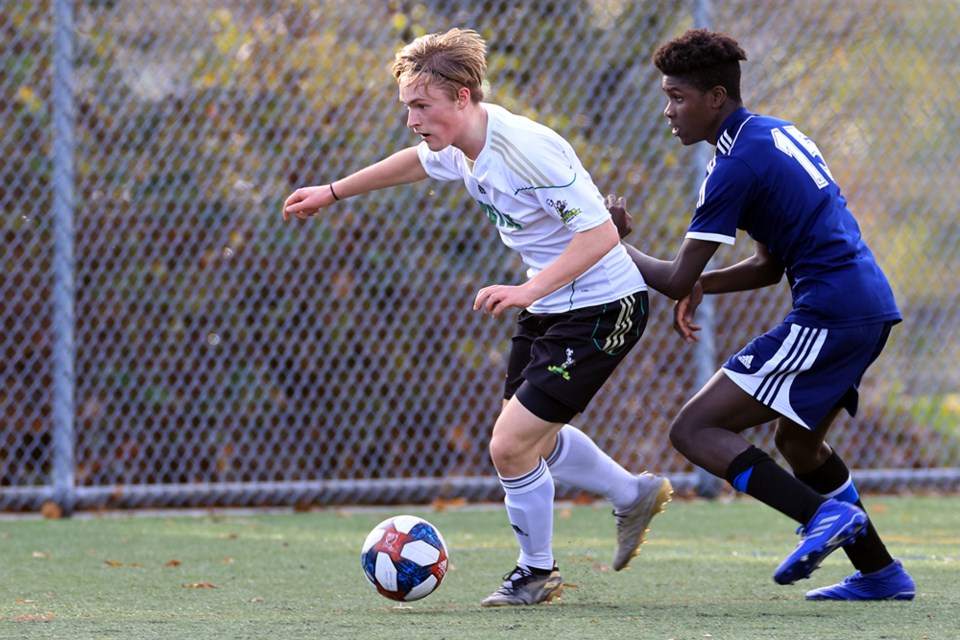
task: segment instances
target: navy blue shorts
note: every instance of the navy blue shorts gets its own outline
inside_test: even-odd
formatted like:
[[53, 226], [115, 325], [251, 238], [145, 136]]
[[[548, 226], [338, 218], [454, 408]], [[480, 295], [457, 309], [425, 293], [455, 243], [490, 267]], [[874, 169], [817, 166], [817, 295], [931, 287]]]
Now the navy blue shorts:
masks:
[[854, 416], [858, 405], [858, 387], [867, 368], [878, 357], [885, 345], [894, 322], [886, 322], [855, 327], [830, 329], [805, 327], [797, 324], [784, 323], [753, 340], [724, 364], [722, 370], [735, 383], [762, 403], [791, 420], [812, 430], [836, 407], [840, 406]]
[[518, 313], [516, 333], [512, 341], [504, 389], [504, 399], [511, 399], [515, 394], [523, 406], [542, 419], [557, 423], [564, 423], [583, 411], [615, 369], [641, 337], [646, 325], [649, 310], [648, 293], [643, 291], [614, 302], [556, 314], [531, 314], [525, 310]]

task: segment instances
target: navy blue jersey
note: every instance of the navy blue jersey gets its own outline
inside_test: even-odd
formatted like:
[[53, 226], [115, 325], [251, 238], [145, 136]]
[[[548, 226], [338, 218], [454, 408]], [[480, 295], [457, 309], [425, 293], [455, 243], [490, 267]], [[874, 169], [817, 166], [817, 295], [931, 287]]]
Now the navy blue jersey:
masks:
[[715, 153], [700, 191], [698, 204], [688, 231], [689, 238], [733, 244], [738, 229], [743, 229], [783, 264], [791, 287], [794, 308], [784, 321], [815, 327], [844, 327], [901, 319], [890, 284], [861, 236], [860, 229], [816, 145], [787, 121], [750, 113], [742, 107], [723, 121]]

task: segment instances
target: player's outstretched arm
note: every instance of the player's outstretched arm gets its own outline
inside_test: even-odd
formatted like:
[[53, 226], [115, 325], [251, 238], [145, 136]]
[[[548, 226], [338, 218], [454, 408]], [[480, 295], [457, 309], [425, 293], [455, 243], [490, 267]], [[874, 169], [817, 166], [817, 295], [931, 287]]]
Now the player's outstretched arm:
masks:
[[428, 177], [419, 159], [416, 147], [410, 147], [394, 154], [345, 178], [326, 184], [299, 188], [286, 198], [283, 207], [283, 218], [286, 222], [291, 216], [303, 219], [316, 215], [323, 208], [345, 198], [388, 187], [411, 183]]
[[[684, 241], [676, 258], [672, 261], [655, 258], [644, 253], [625, 242], [621, 242], [647, 282], [653, 289], [676, 300], [684, 298], [690, 294], [707, 263], [718, 247], [718, 243], [688, 239]], [[618, 231], [620, 239], [632, 233], [632, 217], [627, 210], [625, 198], [611, 193], [605, 200], [605, 204]]]
[[711, 257], [715, 253], [719, 243], [686, 238], [683, 242], [675, 259], [671, 261], [655, 258], [644, 253], [632, 246], [623, 243], [629, 255], [639, 269], [648, 285], [657, 291], [675, 300], [679, 300], [690, 294]]

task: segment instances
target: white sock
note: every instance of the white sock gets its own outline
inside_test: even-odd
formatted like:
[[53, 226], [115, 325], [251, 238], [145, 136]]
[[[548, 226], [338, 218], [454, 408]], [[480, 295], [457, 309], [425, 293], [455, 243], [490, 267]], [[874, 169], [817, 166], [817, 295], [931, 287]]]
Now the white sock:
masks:
[[536, 467], [524, 475], [514, 478], [499, 478], [506, 494], [504, 500], [509, 520], [517, 538], [520, 548], [518, 564], [530, 567], [549, 570], [554, 566], [552, 544], [554, 485], [550, 471], [542, 457]]
[[558, 433], [556, 447], [547, 460], [551, 474], [556, 481], [603, 496], [610, 500], [616, 510], [622, 510], [631, 506], [637, 499], [637, 483], [633, 475], [609, 456], [586, 434], [574, 426], [565, 424]]

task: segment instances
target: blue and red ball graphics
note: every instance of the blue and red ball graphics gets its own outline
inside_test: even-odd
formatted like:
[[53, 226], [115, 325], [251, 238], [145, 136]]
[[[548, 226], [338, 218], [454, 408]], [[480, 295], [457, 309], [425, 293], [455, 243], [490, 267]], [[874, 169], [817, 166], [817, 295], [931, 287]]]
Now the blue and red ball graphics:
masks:
[[382, 596], [399, 601], [412, 601], [426, 597], [440, 585], [448, 568], [448, 556], [445, 542], [441, 534], [432, 524], [421, 518], [409, 515], [399, 515], [383, 521], [369, 533], [362, 548], [361, 559], [365, 575]]

